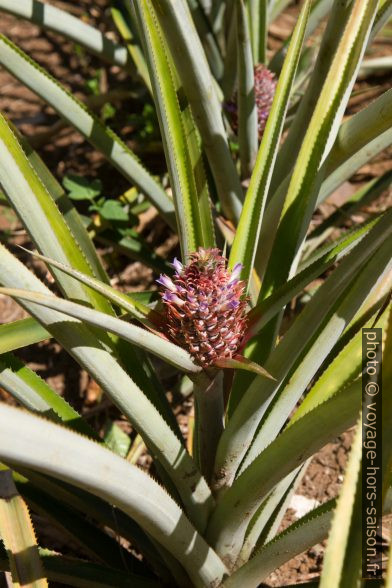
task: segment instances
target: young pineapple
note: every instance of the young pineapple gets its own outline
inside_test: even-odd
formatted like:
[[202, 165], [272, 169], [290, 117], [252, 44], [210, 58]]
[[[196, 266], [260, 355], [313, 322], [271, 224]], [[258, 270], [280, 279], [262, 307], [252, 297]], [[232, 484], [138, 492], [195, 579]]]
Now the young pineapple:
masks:
[[[274, 74], [266, 67], [262, 64], [257, 64], [254, 68], [254, 79], [255, 101], [257, 109], [258, 123], [258, 135], [259, 141], [261, 141], [269, 114], [276, 89], [277, 81]], [[231, 118], [231, 123], [234, 131], [238, 133], [238, 115], [237, 96], [224, 105]]]
[[241, 264], [236, 264], [231, 273], [226, 267], [226, 260], [217, 249], [200, 249], [190, 255], [189, 263], [185, 266], [176, 259], [173, 263], [175, 273], [172, 279], [162, 274], [158, 282], [164, 289], [162, 296], [165, 308], [168, 332], [172, 340], [188, 350], [200, 366], [207, 367], [212, 365], [218, 360], [233, 357], [240, 346], [246, 327], [246, 299], [244, 299], [245, 282], [238, 280], [242, 268]]

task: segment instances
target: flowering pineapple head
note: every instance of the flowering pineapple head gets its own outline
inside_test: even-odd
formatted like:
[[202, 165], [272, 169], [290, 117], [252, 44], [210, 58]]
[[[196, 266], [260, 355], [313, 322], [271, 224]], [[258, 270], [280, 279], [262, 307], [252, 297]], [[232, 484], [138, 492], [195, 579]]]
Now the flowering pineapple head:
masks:
[[266, 124], [272, 104], [276, 88], [277, 82], [273, 73], [262, 64], [257, 64], [254, 68], [254, 77], [255, 99], [258, 117], [258, 128], [259, 140], [261, 140]]
[[175, 273], [172, 279], [162, 274], [157, 282], [163, 287], [162, 298], [165, 309], [168, 332], [172, 340], [189, 351], [197, 363], [203, 367], [211, 366], [219, 360], [234, 357], [243, 338], [246, 325], [246, 302], [244, 298], [245, 282], [238, 280], [242, 268], [241, 264], [236, 264], [231, 273], [226, 267], [226, 260], [217, 249], [200, 249], [191, 255], [187, 265], [182, 265], [176, 258], [173, 263]]
[[[258, 135], [259, 141], [261, 141], [271, 107], [275, 92], [277, 83], [275, 76], [269, 69], [262, 64], [257, 64], [254, 68], [254, 81], [255, 101], [257, 110], [258, 122]], [[225, 105], [227, 111], [230, 113], [232, 121], [232, 125], [235, 132], [238, 132], [238, 113], [237, 101], [236, 96]]]

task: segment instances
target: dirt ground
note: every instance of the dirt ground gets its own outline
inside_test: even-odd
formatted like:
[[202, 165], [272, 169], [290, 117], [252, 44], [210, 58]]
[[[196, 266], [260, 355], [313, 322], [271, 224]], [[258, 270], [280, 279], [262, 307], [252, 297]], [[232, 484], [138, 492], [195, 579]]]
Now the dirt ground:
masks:
[[[5, 71], [0, 69], [0, 108], [29, 139], [60, 182], [64, 175], [71, 172], [91, 178], [100, 177], [106, 195], [116, 197], [128, 188], [126, 180], [77, 133], [65, 126], [59, 127], [56, 113]], [[17, 354], [23, 360], [61, 394], [99, 430], [108, 415], [127, 432], [131, 432], [130, 427], [116, 410], [101, 399], [101, 390], [70, 358], [56, 342], [46, 342], [19, 350]], [[86, 79], [93, 79], [101, 65], [99, 60], [86, 54], [77, 57], [72, 45], [53, 33], [44, 32], [37, 27], [7, 15], [0, 14], [0, 32], [5, 34], [60, 80], [80, 98], [87, 99]], [[308, 508], [336, 496], [341, 485], [353, 432], [348, 431], [328, 445], [313, 458], [296, 493], [295, 498], [282, 523], [282, 529]], [[128, 291], [154, 289], [154, 276], [151, 270], [123, 255], [114, 254], [110, 247], [99, 247], [100, 253], [115, 287]], [[322, 543], [292, 560], [273, 573], [266, 582], [265, 586], [280, 586], [316, 579], [320, 573], [324, 548]], [[324, 204], [315, 217], [315, 222], [319, 221], [364, 183], [392, 168], [392, 151], [387, 151], [365, 166]], [[177, 253], [178, 240], [166, 228], [152, 209], [141, 215], [139, 227], [148, 243], [162, 255], [171, 258]], [[137, 92], [124, 74], [115, 66], [103, 68], [100, 82], [102, 91], [107, 92], [113, 87], [130, 94], [121, 100], [121, 112], [141, 113], [145, 96]], [[116, 40], [105, 0], [82, 0], [77, 3], [66, 1], [50, 1], [55, 4], [100, 26]], [[117, 115], [111, 123], [124, 140], [147, 162], [150, 169], [158, 174], [165, 166], [162, 152], [135, 141], [135, 126], [127, 119]], [[389, 75], [379, 75], [357, 82], [346, 116], [355, 113], [390, 87]], [[28, 237], [12, 211], [0, 205], [0, 237], [15, 253], [17, 244], [31, 247]], [[65, 544], [62, 534], [42, 517], [35, 515], [34, 519], [38, 530], [39, 541], [42, 546], [80, 555], [80, 546], [72, 539]], [[276, 49], [291, 29], [295, 20], [296, 8], [290, 8], [271, 28], [269, 43], [270, 50]], [[25, 313], [9, 298], [0, 296], [0, 324], [24, 317]], [[392, 37], [380, 37], [373, 46], [371, 57], [390, 54]], [[35, 269], [37, 275], [47, 283], [51, 281], [43, 265], [18, 252], [18, 256]], [[185, 431], [191, 402], [177, 404], [178, 417]], [[385, 193], [371, 206], [381, 210], [391, 204], [391, 194]], [[7, 393], [0, 389], [0, 401], [13, 402]], [[385, 525], [384, 545], [390, 540], [390, 528]], [[369, 210], [358, 212], [358, 221], [365, 217]], [[142, 455], [140, 463], [148, 468], [148, 459]]]

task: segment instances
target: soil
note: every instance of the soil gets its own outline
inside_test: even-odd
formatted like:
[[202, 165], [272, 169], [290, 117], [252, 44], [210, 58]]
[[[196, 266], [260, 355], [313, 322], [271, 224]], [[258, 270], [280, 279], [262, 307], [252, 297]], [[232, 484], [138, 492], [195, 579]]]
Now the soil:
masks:
[[[57, 114], [4, 70], [0, 70], [0, 108], [29, 139], [59, 181], [69, 172], [92, 178], [99, 177], [103, 184], [105, 196], [117, 197], [129, 187], [125, 179], [75, 131], [58, 123]], [[126, 76], [115, 66], [102, 66], [99, 60], [86, 54], [76, 55], [72, 44], [25, 21], [1, 13], [0, 32], [5, 34], [83, 100], [92, 99], [86, 85], [86, 79], [93, 80], [101, 68], [100, 86], [103, 93], [114, 88], [124, 93], [119, 111], [140, 115], [147, 95], [135, 91]], [[135, 435], [117, 410], [101, 399], [101, 389], [70, 358], [56, 342], [44, 342], [18, 351], [17, 355], [61, 394], [101, 432], [108, 416], [130, 434]], [[352, 431], [348, 431], [322, 449], [311, 461], [296, 494], [321, 503], [338, 494], [341, 484], [352, 437]], [[155, 289], [153, 272], [140, 263], [100, 245], [99, 250], [114, 286], [127, 291]], [[319, 544], [282, 566], [266, 579], [265, 586], [280, 586], [317, 579], [322, 565], [324, 544]], [[360, 170], [321, 206], [314, 219], [315, 225], [327, 216], [362, 184], [392, 168], [392, 150], [378, 156]], [[47, 283], [51, 285], [51, 278], [43, 265], [17, 250], [16, 245], [32, 247], [24, 230], [11, 210], [0, 205], [0, 239]], [[140, 215], [138, 229], [150, 245], [164, 257], [173, 257], [178, 251], [178, 239], [168, 231], [153, 209]], [[116, 115], [110, 123], [156, 174], [165, 167], [162, 150], [149, 148], [139, 137], [137, 125], [122, 114]], [[111, 26], [107, 0], [57, 1], [51, 0], [51, 4], [61, 7], [109, 32], [113, 39], [118, 40]], [[390, 79], [386, 74], [360, 80], [357, 84], [346, 115], [352, 115], [390, 87]], [[69, 554], [82, 555], [79, 544], [73, 538], [65, 542], [62, 533], [41, 516], [33, 515], [40, 544]], [[272, 25], [268, 50], [275, 50], [292, 29], [299, 8], [291, 7]], [[0, 295], [0, 324], [26, 316], [25, 312], [9, 298]], [[177, 415], [182, 429], [186, 434], [188, 417], [192, 407], [191, 400], [182, 401], [173, 393]], [[375, 210], [385, 209], [391, 202], [391, 194], [385, 192], [372, 206], [359, 212], [357, 220], [361, 220]], [[380, 37], [373, 46], [371, 57], [390, 54], [391, 37]], [[282, 523], [282, 530], [298, 516], [294, 508], [289, 508]], [[10, 403], [14, 402], [6, 392], [0, 389], [0, 400]], [[147, 468], [151, 462], [144, 453], [138, 463]], [[385, 541], [389, 539], [390, 527], [385, 525]]]

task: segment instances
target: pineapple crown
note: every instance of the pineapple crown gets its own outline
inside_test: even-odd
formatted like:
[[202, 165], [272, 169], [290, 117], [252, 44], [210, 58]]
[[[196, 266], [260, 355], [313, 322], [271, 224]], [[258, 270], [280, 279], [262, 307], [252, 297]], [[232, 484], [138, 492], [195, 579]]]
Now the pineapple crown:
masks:
[[197, 363], [203, 367], [208, 367], [220, 360], [233, 358], [238, 350], [243, 339], [247, 322], [246, 315], [245, 282], [239, 279], [242, 268], [242, 264], [236, 264], [231, 272], [227, 268], [227, 261], [216, 248], [212, 249], [199, 248], [197, 252], [190, 254], [188, 263], [184, 266], [176, 257], [172, 265], [175, 271], [172, 279], [163, 273], [157, 281], [163, 289], [161, 293], [166, 315], [166, 327], [172, 340], [189, 351]]

